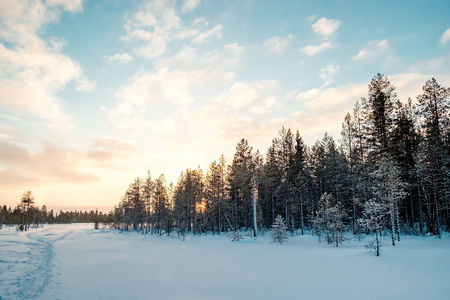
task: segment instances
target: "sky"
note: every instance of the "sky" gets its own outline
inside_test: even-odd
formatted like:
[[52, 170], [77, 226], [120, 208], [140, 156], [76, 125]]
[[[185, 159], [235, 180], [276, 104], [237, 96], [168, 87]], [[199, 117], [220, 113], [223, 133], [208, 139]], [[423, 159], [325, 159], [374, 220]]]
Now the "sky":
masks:
[[351, 112], [356, 101], [368, 95], [368, 82], [378, 73], [385, 74], [395, 87], [400, 100], [415, 99], [424, 83], [433, 77], [443, 86], [450, 87], [450, 1], [358, 1], [342, 0], [338, 1], [180, 0], [0, 0], [0, 204], [15, 207], [24, 191], [32, 190], [37, 204], [58, 210], [99, 208], [106, 212], [116, 204], [135, 177], [145, 177], [149, 169], [154, 178], [164, 173], [168, 183], [176, 181], [181, 171], [199, 166], [206, 172], [210, 164], [224, 154], [230, 164], [238, 141], [245, 137], [251, 146], [264, 154], [282, 126], [299, 131], [307, 145], [312, 145], [327, 132], [337, 140], [346, 113]]

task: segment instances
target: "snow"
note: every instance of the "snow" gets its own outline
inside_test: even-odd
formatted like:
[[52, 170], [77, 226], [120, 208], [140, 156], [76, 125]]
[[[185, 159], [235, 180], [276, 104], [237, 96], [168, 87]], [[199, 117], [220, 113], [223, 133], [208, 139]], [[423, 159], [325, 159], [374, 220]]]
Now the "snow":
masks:
[[0, 232], [0, 299], [301, 299], [447, 299], [450, 292], [450, 239], [448, 235], [440, 239], [433, 237], [405, 237], [393, 248], [388, 237], [384, 237], [381, 256], [377, 257], [363, 247], [371, 238], [370, 236], [360, 242], [353, 240], [337, 248], [318, 242], [316, 237], [306, 236], [291, 237], [285, 244], [270, 243], [270, 234], [255, 239], [247, 236], [238, 242], [230, 242], [226, 235], [214, 236], [187, 236], [185, 242], [174, 237], [144, 236], [134, 233], [122, 233], [106, 230], [93, 230], [93, 224], [75, 224], [71, 225], [50, 225], [25, 232], [18, 232], [13, 228], [3, 228]]

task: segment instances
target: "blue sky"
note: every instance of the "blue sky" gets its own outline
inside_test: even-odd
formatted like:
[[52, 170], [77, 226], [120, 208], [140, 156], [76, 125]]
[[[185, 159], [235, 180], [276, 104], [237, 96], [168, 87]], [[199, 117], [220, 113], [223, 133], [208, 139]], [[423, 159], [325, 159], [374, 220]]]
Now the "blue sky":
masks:
[[449, 86], [450, 80], [450, 1], [245, 1], [181, 0], [177, 1], [61, 0], [0, 0], [0, 167], [1, 204], [15, 206], [24, 190], [32, 190], [39, 205], [45, 204], [55, 208], [108, 207], [117, 203], [130, 182], [150, 169], [154, 177], [164, 172], [169, 182], [175, 183], [180, 172], [188, 167], [195, 168], [199, 165], [206, 171], [210, 163], [223, 153], [230, 162], [239, 138], [247, 138], [252, 146], [264, 153], [282, 125], [299, 131], [310, 146], [327, 131], [337, 139], [345, 113], [351, 111], [356, 101], [367, 95], [367, 85], [378, 71], [388, 76], [402, 101], [417, 97], [424, 82], [434, 76], [442, 86]]

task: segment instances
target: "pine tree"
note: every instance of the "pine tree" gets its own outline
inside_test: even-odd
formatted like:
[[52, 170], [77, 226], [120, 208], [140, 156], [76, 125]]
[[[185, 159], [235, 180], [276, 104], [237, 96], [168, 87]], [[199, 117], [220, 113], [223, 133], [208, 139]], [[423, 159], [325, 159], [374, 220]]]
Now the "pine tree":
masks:
[[97, 229], [95, 230], [99, 229], [99, 217], [98, 210], [97, 208], [95, 212], [94, 223], [94, 229]]
[[369, 82], [369, 95], [367, 99], [363, 98], [362, 101], [362, 108], [363, 112], [365, 137], [369, 147], [371, 154], [376, 156], [387, 151], [391, 151], [390, 137], [394, 120], [394, 105], [397, 100], [397, 96], [395, 92], [395, 87], [390, 82], [387, 77], [379, 73]]
[[32, 191], [26, 191], [22, 196], [21, 201], [19, 205], [22, 211], [23, 215], [21, 230], [23, 230], [27, 231], [29, 228], [29, 217], [30, 211], [34, 203], [34, 198], [32, 194]]
[[152, 181], [151, 174], [150, 170], [148, 170], [147, 175], [143, 183], [142, 192], [143, 202], [144, 200], [145, 214], [146, 219], [145, 234], [146, 234], [151, 231], [150, 226], [151, 228], [151, 215], [153, 211], [153, 202], [154, 186], [154, 182]]
[[231, 220], [234, 230], [244, 227], [251, 227], [252, 221], [252, 196], [253, 160], [252, 147], [248, 146], [248, 140], [242, 139], [237, 145], [235, 154], [231, 165], [229, 168], [229, 178], [228, 176], [230, 202], [228, 207], [231, 215]]
[[427, 81], [423, 87], [423, 94], [417, 96], [418, 103], [416, 110], [422, 121], [424, 132], [424, 140], [421, 145], [419, 153], [418, 166], [421, 189], [429, 205], [428, 210], [428, 222], [430, 231], [440, 237], [441, 235], [441, 215], [443, 211], [447, 216], [446, 220], [448, 229], [450, 226], [450, 201], [449, 197], [450, 157], [450, 149], [446, 148], [446, 138], [445, 133], [448, 132], [450, 104], [450, 88], [441, 87], [433, 77], [432, 79]]
[[283, 241], [287, 241], [289, 238], [287, 231], [288, 228], [286, 227], [285, 222], [282, 216], [278, 215], [275, 220], [272, 226], [271, 234], [272, 242], [279, 242], [281, 245]]

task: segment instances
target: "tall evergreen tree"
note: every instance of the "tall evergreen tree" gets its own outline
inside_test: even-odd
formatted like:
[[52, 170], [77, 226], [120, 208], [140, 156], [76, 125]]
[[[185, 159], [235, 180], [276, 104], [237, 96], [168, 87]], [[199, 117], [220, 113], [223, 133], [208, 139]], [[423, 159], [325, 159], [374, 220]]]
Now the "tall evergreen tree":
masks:
[[445, 142], [446, 141], [445, 134], [448, 130], [447, 128], [450, 108], [450, 89], [440, 86], [434, 78], [431, 79], [427, 81], [423, 87], [423, 94], [417, 96], [418, 104], [416, 108], [418, 114], [422, 121], [422, 127], [424, 131], [424, 140], [418, 152], [418, 168], [421, 188], [426, 200], [429, 204], [428, 211], [428, 218], [429, 230], [440, 237], [442, 220], [443, 219], [449, 229], [450, 227], [450, 201], [449, 197], [450, 191], [449, 185], [450, 171], [450, 154]]
[[249, 146], [247, 140], [243, 139], [237, 144], [235, 154], [231, 165], [229, 168], [229, 191], [230, 199], [229, 208], [234, 229], [236, 230], [242, 227], [251, 227], [252, 221], [252, 177], [253, 162], [252, 147]]
[[378, 155], [391, 150], [390, 137], [394, 120], [394, 105], [397, 101], [397, 96], [395, 92], [395, 87], [390, 82], [387, 77], [379, 73], [369, 82], [369, 93], [368, 98], [362, 98], [362, 109], [364, 121], [364, 125], [365, 137], [372, 155]]

